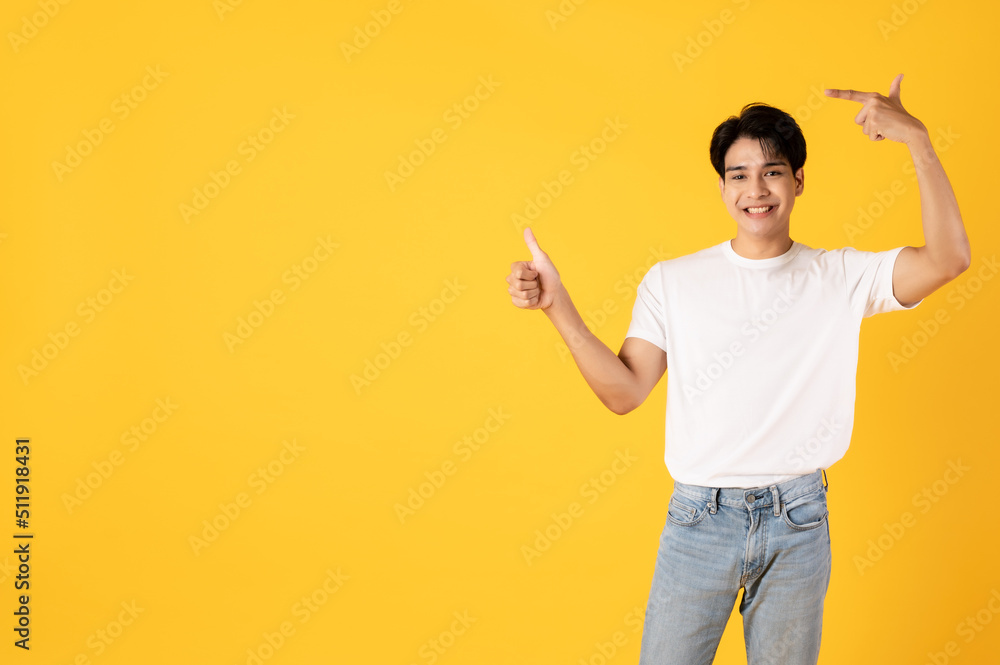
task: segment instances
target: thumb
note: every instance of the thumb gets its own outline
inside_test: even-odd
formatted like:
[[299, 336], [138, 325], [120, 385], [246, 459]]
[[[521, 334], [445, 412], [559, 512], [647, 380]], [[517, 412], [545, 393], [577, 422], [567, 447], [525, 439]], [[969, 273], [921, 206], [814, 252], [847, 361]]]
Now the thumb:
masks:
[[531, 227], [526, 227], [524, 233], [524, 239], [531, 253], [533, 261], [536, 261], [547, 258], [547, 254], [542, 250], [540, 248], [530, 228]]
[[903, 77], [903, 73], [901, 73], [894, 78], [890, 86], [889, 97], [895, 99], [901, 103], [900, 94], [900, 84]]

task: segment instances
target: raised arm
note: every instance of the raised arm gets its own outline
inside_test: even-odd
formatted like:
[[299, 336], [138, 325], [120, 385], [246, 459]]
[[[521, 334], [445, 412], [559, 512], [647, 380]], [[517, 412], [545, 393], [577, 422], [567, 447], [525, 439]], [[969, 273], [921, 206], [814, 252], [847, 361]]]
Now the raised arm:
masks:
[[532, 255], [532, 261], [513, 262], [506, 282], [513, 304], [524, 309], [542, 309], [553, 323], [567, 345], [582, 375], [602, 403], [616, 414], [623, 415], [638, 407], [645, 400], [666, 369], [666, 352], [645, 340], [627, 337], [618, 356], [588, 329], [561, 281], [559, 274], [546, 253], [540, 249], [530, 229], [526, 228], [524, 233], [525, 241]]
[[837, 89], [826, 89], [827, 96], [860, 102], [863, 106], [855, 118], [856, 123], [863, 126], [865, 134], [873, 141], [888, 139], [906, 144], [914, 163], [920, 194], [922, 225], [925, 244], [919, 247], [905, 246], [897, 257], [893, 273], [893, 290], [896, 298], [904, 307], [914, 304], [954, 279], [968, 268], [971, 262], [970, 245], [953, 189], [933, 147], [928, 131], [924, 124], [904, 109], [900, 99], [900, 85], [903, 75], [899, 74], [892, 82], [887, 98], [879, 93]]

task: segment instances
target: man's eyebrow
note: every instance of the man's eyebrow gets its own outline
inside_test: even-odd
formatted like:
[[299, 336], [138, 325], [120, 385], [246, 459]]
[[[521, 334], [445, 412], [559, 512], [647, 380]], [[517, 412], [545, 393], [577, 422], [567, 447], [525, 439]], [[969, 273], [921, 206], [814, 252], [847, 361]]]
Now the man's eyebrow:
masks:
[[[764, 164], [763, 167], [780, 166], [788, 166], [788, 163], [784, 161], [771, 161]], [[725, 168], [725, 172], [733, 171], [738, 170], [744, 170], [746, 167], [743, 165], [734, 165]]]

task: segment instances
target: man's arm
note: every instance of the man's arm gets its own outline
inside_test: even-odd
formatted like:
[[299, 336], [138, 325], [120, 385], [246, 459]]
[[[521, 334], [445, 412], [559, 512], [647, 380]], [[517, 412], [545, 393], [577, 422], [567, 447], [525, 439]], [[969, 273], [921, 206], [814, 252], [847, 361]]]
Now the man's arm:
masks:
[[667, 365], [666, 352], [647, 340], [634, 337], [625, 338], [618, 356], [587, 328], [564, 286], [560, 285], [552, 305], [544, 310], [563, 338], [584, 378], [601, 401], [614, 413], [623, 415], [633, 410], [643, 403], [664, 373]]
[[871, 140], [890, 139], [907, 145], [914, 163], [920, 194], [922, 225], [925, 244], [919, 247], [905, 246], [897, 256], [893, 272], [893, 293], [901, 305], [908, 306], [914, 304], [954, 279], [968, 268], [971, 262], [971, 249], [953, 189], [936, 153], [925, 125], [906, 111], [900, 101], [901, 73], [892, 81], [888, 97], [873, 92], [833, 89], [825, 91], [828, 96], [858, 101], [864, 104], [855, 119]]
[[587, 328], [547, 254], [540, 249], [530, 229], [525, 228], [525, 239], [534, 260], [513, 263], [507, 280], [513, 304], [524, 309], [542, 309], [563, 338], [584, 378], [603, 404], [616, 414], [623, 415], [638, 407], [647, 397], [666, 369], [666, 353], [647, 340], [627, 337], [618, 356]]
[[915, 168], [919, 186], [922, 223], [925, 245], [921, 247], [904, 247], [896, 258], [893, 274], [893, 291], [896, 298], [905, 307], [917, 302], [954, 279], [969, 267], [971, 260], [970, 245], [953, 190], [925, 129], [918, 138], [908, 144]]

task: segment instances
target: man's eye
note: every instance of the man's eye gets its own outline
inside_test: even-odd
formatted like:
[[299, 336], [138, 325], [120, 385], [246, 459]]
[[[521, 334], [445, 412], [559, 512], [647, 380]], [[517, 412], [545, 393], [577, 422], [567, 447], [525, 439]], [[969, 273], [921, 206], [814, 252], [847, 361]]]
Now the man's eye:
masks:
[[735, 180], [743, 177], [742, 175], [738, 174], [731, 177], [732, 180]]

